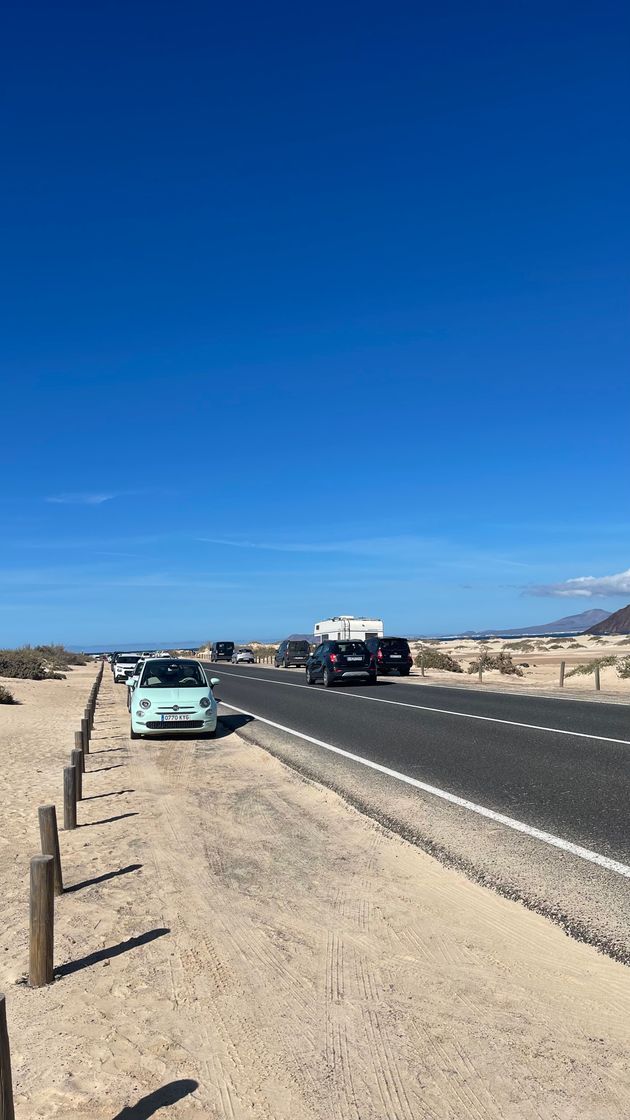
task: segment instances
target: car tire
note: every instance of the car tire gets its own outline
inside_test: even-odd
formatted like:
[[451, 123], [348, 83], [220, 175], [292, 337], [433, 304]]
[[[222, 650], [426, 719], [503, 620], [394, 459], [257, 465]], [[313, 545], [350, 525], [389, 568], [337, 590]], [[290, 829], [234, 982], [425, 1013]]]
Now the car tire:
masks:
[[137, 740], [141, 738], [141, 737], [140, 733], [136, 733], [133, 729], [132, 725], [130, 728], [130, 734], [129, 736], [131, 740]]
[[306, 684], [310, 686], [314, 685], [313, 677], [312, 679], [310, 668], [306, 667]]
[[402, 670], [400, 671], [400, 675], [406, 677], [410, 675], [410, 669], [405, 669], [407, 670]]
[[323, 671], [322, 682], [325, 688], [330, 688], [333, 682], [331, 678], [330, 671], [326, 665]]
[[287, 669], [290, 667], [289, 664], [288, 660], [285, 658], [283, 665], [284, 668]]
[[371, 673], [368, 678], [367, 681], [368, 684], [373, 685], [377, 684], [377, 674], [375, 673]]

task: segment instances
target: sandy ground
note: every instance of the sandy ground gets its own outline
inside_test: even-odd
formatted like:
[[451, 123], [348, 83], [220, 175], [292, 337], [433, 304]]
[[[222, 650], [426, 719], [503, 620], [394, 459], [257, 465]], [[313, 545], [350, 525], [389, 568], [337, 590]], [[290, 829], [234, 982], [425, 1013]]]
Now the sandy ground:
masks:
[[266, 752], [224, 728], [215, 741], [128, 742], [123, 690], [105, 673], [78, 830], [61, 835], [66, 894], [56, 904], [56, 983], [35, 991], [18, 982], [26, 968], [28, 856], [37, 852], [36, 805], [60, 797], [61, 771], [94, 672], [79, 669], [64, 682], [17, 682], [11, 687], [24, 703], [0, 710], [5, 816], [0, 857], [4, 910], [0, 986], [7, 994], [18, 1120], [40, 1117], [139, 1120], [167, 1109], [169, 1117], [273, 1118], [277, 1120], [494, 1120], [617, 1119], [630, 1114], [630, 970], [571, 940], [543, 918], [469, 881], [350, 808], [336, 794], [302, 779]]

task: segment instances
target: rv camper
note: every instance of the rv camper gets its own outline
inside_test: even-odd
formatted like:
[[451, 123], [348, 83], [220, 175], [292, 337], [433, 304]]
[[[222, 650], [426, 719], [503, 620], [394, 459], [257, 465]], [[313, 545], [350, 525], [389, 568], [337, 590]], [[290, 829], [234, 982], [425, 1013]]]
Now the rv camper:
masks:
[[384, 637], [383, 620], [347, 615], [343, 615], [324, 620], [316, 623], [314, 629], [314, 640], [316, 645], [324, 641], [355, 640], [365, 640], [370, 637]]

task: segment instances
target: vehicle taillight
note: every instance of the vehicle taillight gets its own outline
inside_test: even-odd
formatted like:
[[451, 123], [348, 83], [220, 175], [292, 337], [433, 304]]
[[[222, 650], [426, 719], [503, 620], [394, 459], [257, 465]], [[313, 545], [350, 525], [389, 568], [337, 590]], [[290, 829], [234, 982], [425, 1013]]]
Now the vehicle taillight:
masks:
[[337, 655], [333, 653], [329, 654], [329, 659], [331, 663], [336, 663], [337, 659]]
[[383, 660], [383, 651], [379, 647], [377, 655], [378, 659], [379, 660]]

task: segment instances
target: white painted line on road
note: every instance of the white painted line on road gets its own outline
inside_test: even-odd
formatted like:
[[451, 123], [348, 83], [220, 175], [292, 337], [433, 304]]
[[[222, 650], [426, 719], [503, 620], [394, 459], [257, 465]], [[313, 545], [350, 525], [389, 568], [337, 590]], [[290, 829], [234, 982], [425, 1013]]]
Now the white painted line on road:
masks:
[[269, 726], [386, 775], [438, 798], [531, 837], [626, 878], [630, 878], [630, 866], [575, 844], [562, 838], [524, 823], [424, 782], [373, 761], [231, 704], [221, 701], [221, 705], [234, 711], [251, 717]]
[[[488, 722], [592, 740], [630, 746], [630, 740], [620, 739], [587, 733], [532, 724], [476, 714], [462, 712], [376, 697], [349, 691], [333, 689], [326, 690], [326, 695], [343, 695], [357, 700], [373, 702], [449, 715], [456, 717]], [[302, 685], [287, 681], [283, 681], [240, 673], [229, 673], [225, 679], [232, 677], [238, 677], [252, 681], [269, 683], [280, 686], [306, 689], [314, 694], [320, 691], [313, 686]]]

